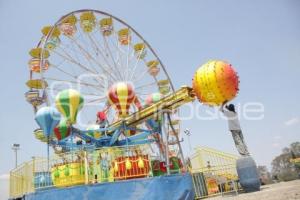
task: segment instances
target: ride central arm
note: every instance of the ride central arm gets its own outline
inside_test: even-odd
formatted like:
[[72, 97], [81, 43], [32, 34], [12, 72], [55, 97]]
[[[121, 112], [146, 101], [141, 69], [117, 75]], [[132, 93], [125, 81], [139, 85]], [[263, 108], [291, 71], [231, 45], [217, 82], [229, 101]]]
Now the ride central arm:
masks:
[[133, 126], [141, 123], [150, 118], [152, 118], [160, 113], [164, 110], [173, 110], [177, 108], [186, 103], [192, 102], [193, 101], [195, 96], [192, 88], [191, 88], [187, 86], [182, 86], [181, 89], [177, 90], [176, 92], [169, 95], [163, 98], [158, 102], [153, 104], [138, 111], [121, 120], [115, 122], [108, 127], [112, 129], [119, 127], [123, 124], [127, 126]]

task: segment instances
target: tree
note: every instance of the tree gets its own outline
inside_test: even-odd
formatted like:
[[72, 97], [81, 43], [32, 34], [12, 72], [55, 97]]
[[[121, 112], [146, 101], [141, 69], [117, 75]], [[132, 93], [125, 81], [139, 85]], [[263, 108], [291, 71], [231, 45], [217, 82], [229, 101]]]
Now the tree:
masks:
[[290, 147], [291, 152], [293, 153], [295, 157], [300, 157], [300, 142], [295, 142], [291, 144]]
[[265, 185], [263, 184], [268, 184], [272, 183], [272, 179], [271, 174], [268, 170], [266, 166], [258, 166], [258, 170], [261, 181], [262, 184]]
[[293, 180], [298, 178], [299, 170], [294, 164], [290, 162], [291, 159], [296, 156], [296, 157], [300, 157], [300, 142], [295, 142], [290, 145], [290, 146], [283, 149], [281, 154], [273, 159], [272, 164], [272, 174], [274, 178], [276, 176], [279, 180], [284, 181], [288, 181]]

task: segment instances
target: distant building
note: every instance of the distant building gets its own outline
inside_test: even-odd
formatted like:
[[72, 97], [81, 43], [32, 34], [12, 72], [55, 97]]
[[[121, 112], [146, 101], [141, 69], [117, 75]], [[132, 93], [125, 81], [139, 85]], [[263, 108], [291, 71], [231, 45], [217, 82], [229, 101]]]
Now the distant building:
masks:
[[238, 177], [236, 167], [236, 161], [238, 158], [238, 156], [210, 148], [204, 147], [195, 147], [195, 153], [191, 155], [189, 159], [190, 161], [191, 171], [193, 174], [193, 180], [196, 196], [197, 198], [201, 198], [208, 197], [212, 195], [222, 194], [224, 192], [230, 192], [237, 191], [238, 187], [237, 183]]

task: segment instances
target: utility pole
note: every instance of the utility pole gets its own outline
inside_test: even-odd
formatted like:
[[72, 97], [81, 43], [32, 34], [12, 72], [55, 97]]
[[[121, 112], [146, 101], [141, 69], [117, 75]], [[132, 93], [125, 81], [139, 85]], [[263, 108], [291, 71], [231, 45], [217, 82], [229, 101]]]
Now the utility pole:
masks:
[[190, 140], [191, 133], [189, 129], [185, 129], [184, 132], [188, 139], [189, 151], [189, 155], [191, 153], [192, 149], [191, 143]]
[[20, 150], [20, 144], [13, 144], [12, 149], [15, 153], [15, 168], [17, 168], [18, 164], [18, 160], [17, 151]]

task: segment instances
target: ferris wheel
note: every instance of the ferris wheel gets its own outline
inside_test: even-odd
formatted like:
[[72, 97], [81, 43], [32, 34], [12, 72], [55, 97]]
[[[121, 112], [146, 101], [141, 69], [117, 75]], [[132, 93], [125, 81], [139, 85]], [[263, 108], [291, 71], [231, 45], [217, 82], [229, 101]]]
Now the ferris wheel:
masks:
[[[174, 87], [165, 67], [153, 49], [136, 30], [120, 19], [102, 11], [94, 10], [79, 10], [70, 13], [62, 17], [53, 25], [42, 28], [42, 36], [38, 43], [37, 47], [31, 49], [29, 53], [31, 57], [29, 63], [30, 79], [27, 83], [29, 90], [26, 94], [26, 99], [33, 105], [35, 112], [40, 107], [53, 105], [55, 102], [55, 98], [60, 91], [67, 89], [74, 89], [80, 92], [85, 100], [83, 107], [78, 116], [77, 125], [82, 128], [87, 128], [95, 123], [97, 111], [103, 112], [107, 117], [108, 122], [112, 123], [118, 120], [158, 101], [164, 97], [174, 92]], [[163, 120], [164, 126], [170, 133], [170, 137], [174, 136], [178, 137], [180, 130], [178, 111], [176, 110], [171, 113], [171, 120]], [[114, 101], [122, 102], [125, 105], [117, 106], [113, 106]], [[147, 128], [146, 124], [139, 124], [139, 128]], [[118, 92], [126, 95], [117, 99]], [[134, 94], [134, 98], [130, 97]]]

